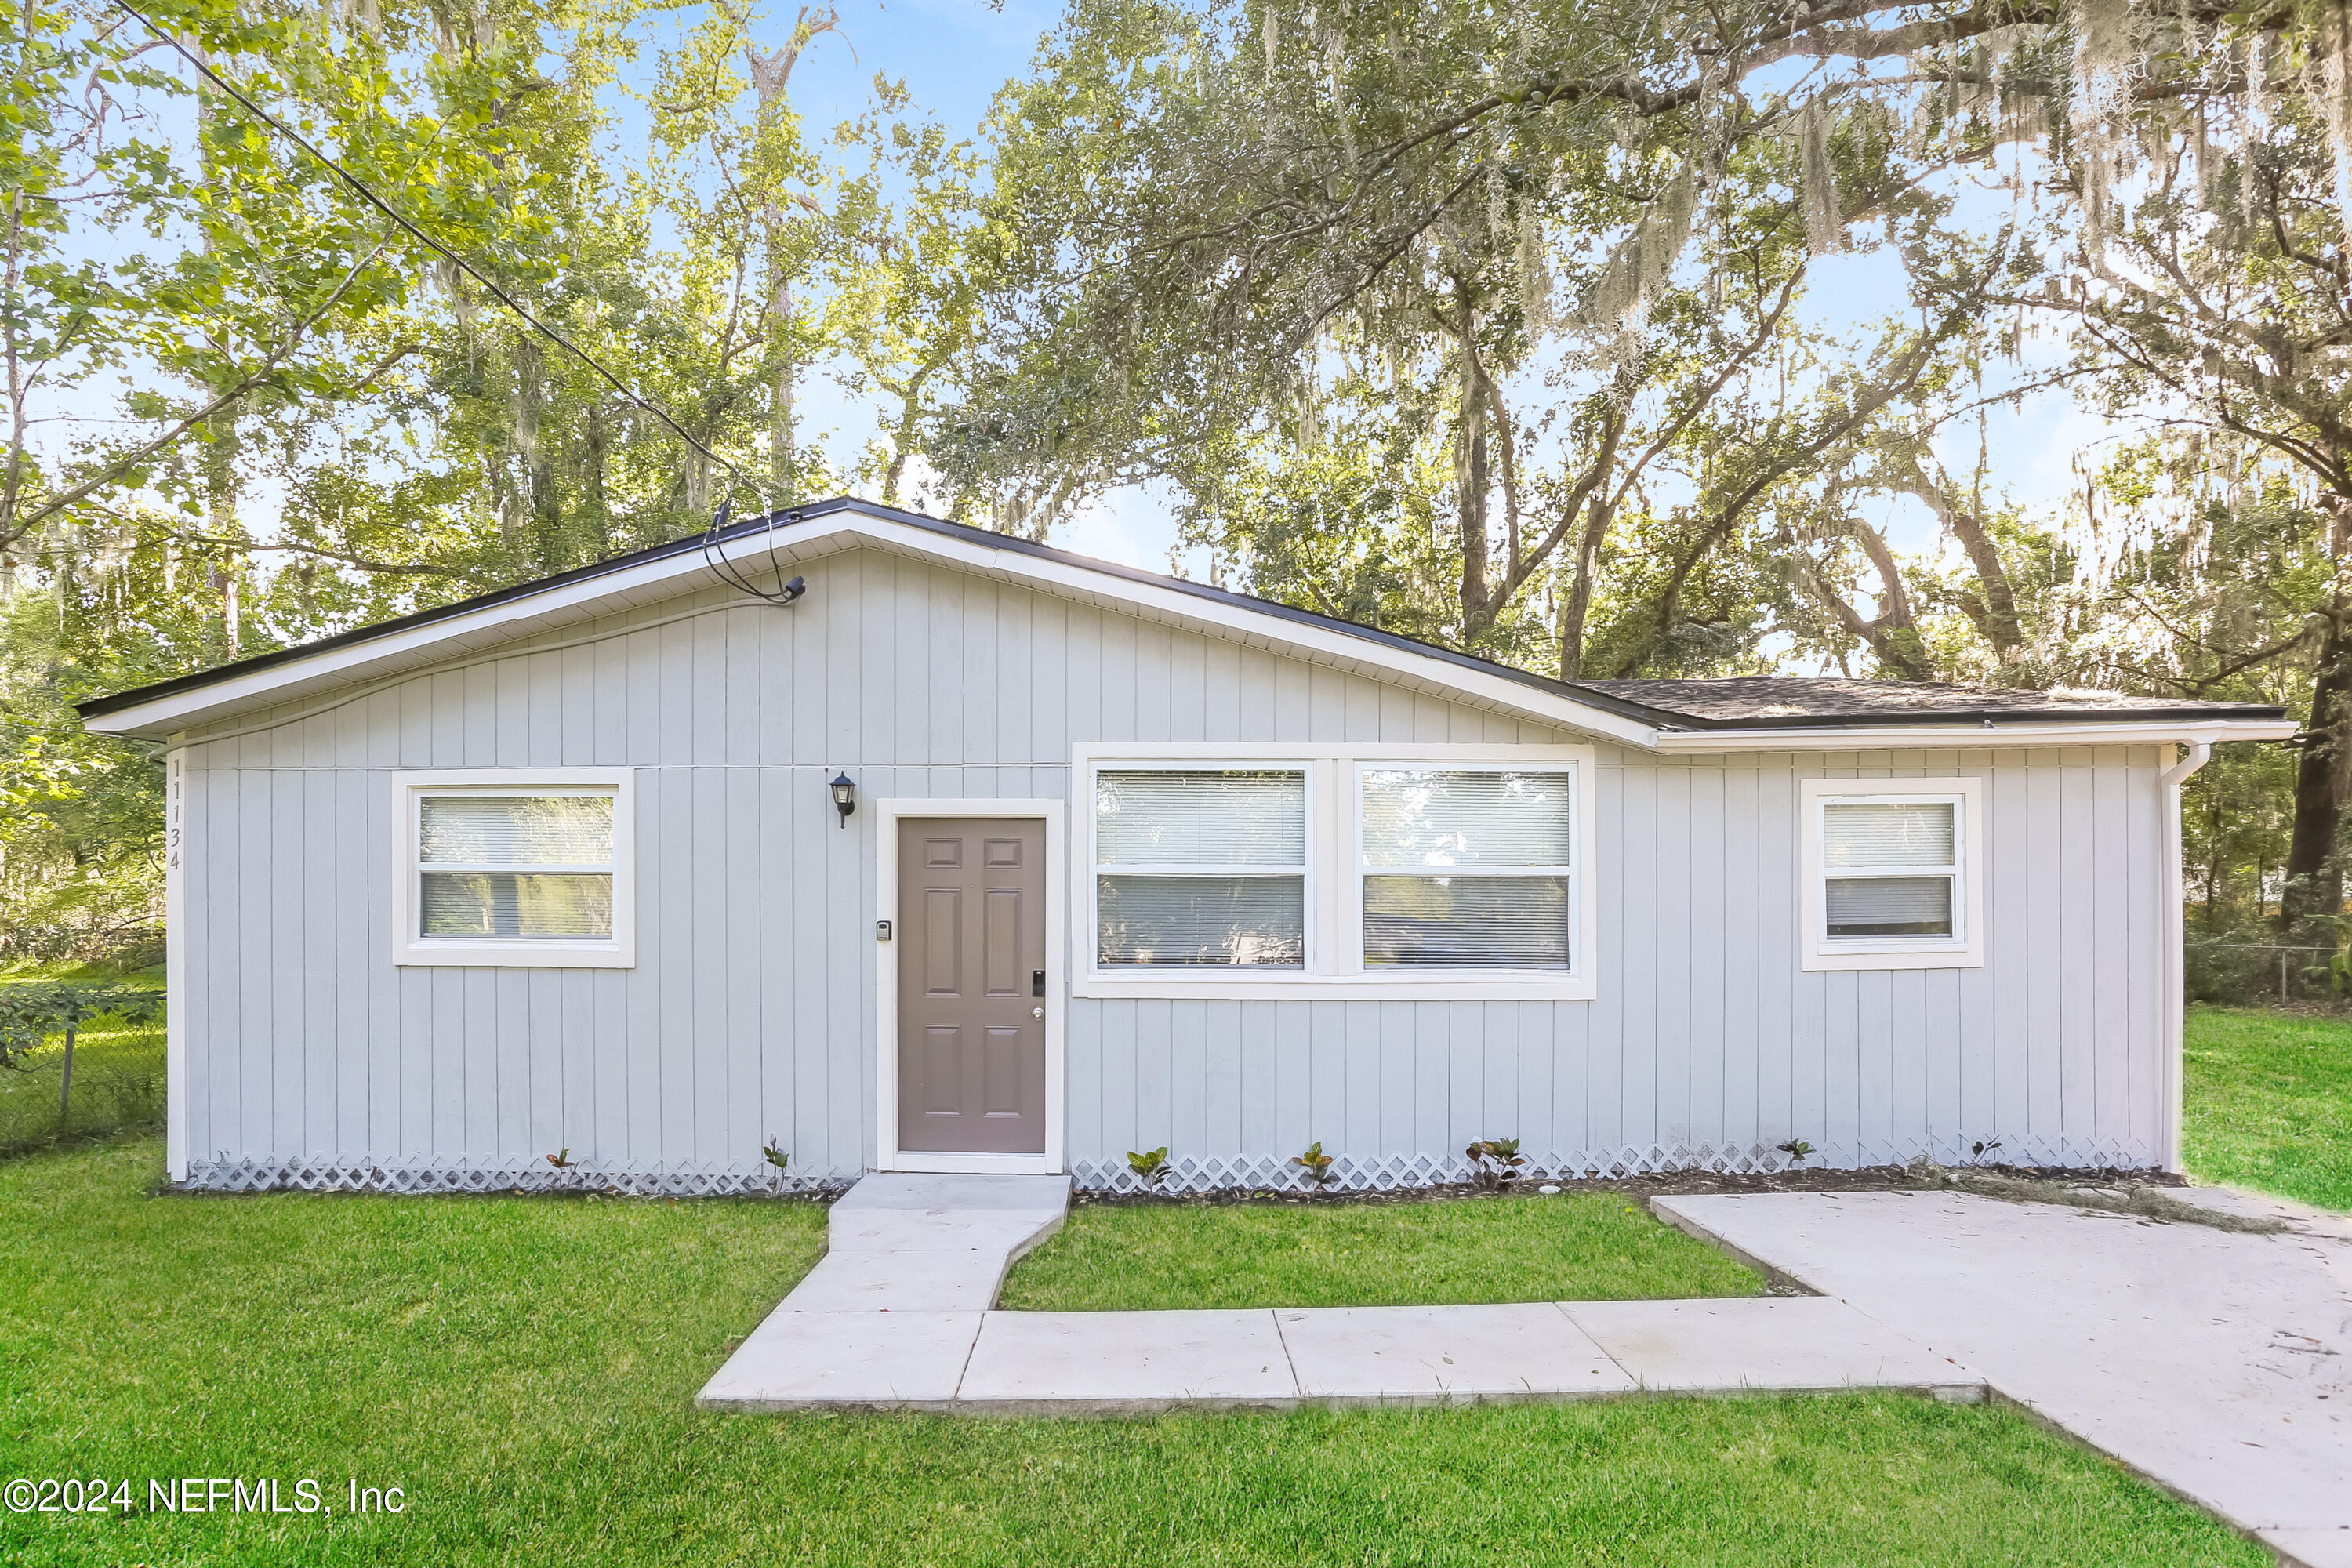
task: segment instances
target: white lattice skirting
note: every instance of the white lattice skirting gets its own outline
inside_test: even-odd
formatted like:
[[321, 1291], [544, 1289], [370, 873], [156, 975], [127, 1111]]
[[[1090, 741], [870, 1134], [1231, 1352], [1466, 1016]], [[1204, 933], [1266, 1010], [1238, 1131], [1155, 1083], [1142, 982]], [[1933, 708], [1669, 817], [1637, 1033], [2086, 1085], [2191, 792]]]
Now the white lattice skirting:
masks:
[[[1521, 1180], [1617, 1178], [1687, 1170], [1759, 1174], [1793, 1168], [1789, 1156], [1775, 1148], [1702, 1145], [1632, 1147], [1601, 1152], [1544, 1153], [1526, 1151]], [[1318, 1186], [1289, 1157], [1272, 1155], [1192, 1156], [1175, 1154], [1157, 1191], [1196, 1193], [1248, 1189], [1305, 1191]], [[1470, 1181], [1475, 1173], [1464, 1155], [1414, 1153], [1367, 1157], [1336, 1154], [1325, 1188], [1348, 1191], [1387, 1191]], [[1985, 1158], [2004, 1164], [2070, 1169], [2144, 1169], [2153, 1163], [2147, 1150], [2138, 1144], [2060, 1141], [2009, 1140]], [[1967, 1164], [1973, 1156], [1968, 1141], [1934, 1143], [1899, 1142], [1822, 1147], [1806, 1158], [1804, 1168], [1844, 1169], [1907, 1164], [1923, 1157], [1948, 1166]], [[1150, 1185], [1121, 1159], [1072, 1161], [1073, 1183], [1081, 1189], [1121, 1193], [1143, 1191]]]
[[838, 1190], [855, 1179], [856, 1173], [824, 1172], [780, 1173], [772, 1167], [713, 1162], [638, 1164], [581, 1161], [559, 1172], [541, 1157], [333, 1156], [276, 1156], [192, 1162], [184, 1188], [239, 1193], [276, 1190], [417, 1194], [559, 1193], [617, 1193], [635, 1196], [772, 1196]]
[[[861, 1173], [830, 1170], [782, 1175], [767, 1166], [721, 1163], [606, 1163], [587, 1159], [559, 1172], [540, 1156], [270, 1156], [193, 1162], [184, 1188], [224, 1192], [285, 1190], [415, 1194], [611, 1192], [638, 1196], [771, 1196], [840, 1190]], [[1613, 1178], [1688, 1170], [1754, 1174], [1791, 1168], [1788, 1155], [1762, 1146], [1651, 1146], [1601, 1152], [1528, 1153], [1520, 1173], [1525, 1180]], [[1176, 1156], [1159, 1191], [1197, 1193], [1242, 1189], [1308, 1190], [1317, 1185], [1287, 1156], [1278, 1155]], [[1474, 1173], [1462, 1154], [1415, 1153], [1362, 1156], [1336, 1154], [1327, 1187], [1345, 1191], [1387, 1191], [1469, 1181]], [[2147, 1149], [2137, 1143], [2022, 1139], [2006, 1142], [1987, 1158], [2006, 1164], [2070, 1169], [2142, 1169], [2153, 1163]], [[1925, 1157], [1948, 1165], [1967, 1164], [1972, 1156], [1968, 1142], [1823, 1146], [1806, 1159], [1806, 1169], [1903, 1165]], [[1121, 1159], [1076, 1159], [1069, 1166], [1076, 1187], [1113, 1193], [1143, 1191], [1147, 1184]]]

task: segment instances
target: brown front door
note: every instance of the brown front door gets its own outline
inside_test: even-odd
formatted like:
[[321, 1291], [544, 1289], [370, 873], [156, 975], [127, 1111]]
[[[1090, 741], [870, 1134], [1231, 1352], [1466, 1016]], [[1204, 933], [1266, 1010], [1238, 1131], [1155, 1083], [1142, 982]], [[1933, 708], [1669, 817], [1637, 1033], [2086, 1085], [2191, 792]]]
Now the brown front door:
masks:
[[1045, 829], [1043, 819], [904, 818], [899, 822], [898, 1142], [904, 1151], [1009, 1153], [1044, 1152], [1045, 1145], [1045, 987], [1057, 977], [1046, 975]]

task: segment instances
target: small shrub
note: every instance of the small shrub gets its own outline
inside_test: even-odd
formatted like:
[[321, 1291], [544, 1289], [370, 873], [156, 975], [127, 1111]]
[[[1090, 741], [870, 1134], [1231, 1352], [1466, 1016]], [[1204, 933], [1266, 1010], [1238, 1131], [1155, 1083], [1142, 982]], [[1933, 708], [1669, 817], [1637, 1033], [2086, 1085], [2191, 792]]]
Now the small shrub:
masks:
[[1465, 1155], [1471, 1161], [1474, 1178], [1482, 1188], [1490, 1192], [1501, 1190], [1520, 1176], [1519, 1167], [1527, 1163], [1525, 1157], [1519, 1153], [1519, 1139], [1489, 1139], [1473, 1142], [1466, 1147]]
[[1128, 1152], [1126, 1157], [1131, 1170], [1149, 1184], [1156, 1187], [1161, 1184], [1171, 1173], [1168, 1147], [1164, 1145], [1146, 1152]]
[[1786, 1154], [1791, 1166], [1801, 1163], [1815, 1152], [1814, 1146], [1802, 1139], [1793, 1138], [1776, 1146], [1777, 1151]]
[[1298, 1156], [1293, 1157], [1289, 1163], [1302, 1167], [1308, 1180], [1319, 1186], [1328, 1184], [1332, 1178], [1331, 1170], [1333, 1157], [1325, 1153], [1318, 1139]]

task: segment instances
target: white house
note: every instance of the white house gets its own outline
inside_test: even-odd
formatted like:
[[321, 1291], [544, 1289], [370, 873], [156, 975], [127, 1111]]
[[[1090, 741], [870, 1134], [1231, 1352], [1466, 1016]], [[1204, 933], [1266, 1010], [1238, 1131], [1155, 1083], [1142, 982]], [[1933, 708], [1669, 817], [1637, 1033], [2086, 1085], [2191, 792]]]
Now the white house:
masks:
[[1839, 1165], [1961, 1155], [1983, 1140], [2014, 1161], [2149, 1167], [2179, 1157], [2179, 784], [2217, 742], [2291, 735], [2278, 709], [1836, 680], [1555, 681], [1278, 605], [845, 499], [85, 705], [89, 726], [169, 747], [169, 1170], [191, 1184], [482, 1187], [547, 1179], [560, 1150], [592, 1179], [645, 1191], [733, 1191], [767, 1184], [771, 1141], [812, 1181], [878, 1169], [1063, 1172], [1104, 1185], [1159, 1144], [1192, 1184], [1287, 1180], [1289, 1156], [1319, 1141], [1347, 1181], [1386, 1184], [1454, 1173], [1472, 1138], [1516, 1135], [1538, 1169], [1759, 1168], [1794, 1137]]

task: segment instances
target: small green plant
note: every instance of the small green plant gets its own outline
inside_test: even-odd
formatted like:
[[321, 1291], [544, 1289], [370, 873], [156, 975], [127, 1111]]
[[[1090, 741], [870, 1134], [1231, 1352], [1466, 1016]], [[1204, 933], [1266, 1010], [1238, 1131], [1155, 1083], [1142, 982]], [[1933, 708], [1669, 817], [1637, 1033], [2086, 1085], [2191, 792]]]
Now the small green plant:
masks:
[[1308, 1180], [1319, 1186], [1326, 1184], [1332, 1179], [1333, 1157], [1324, 1153], [1319, 1139], [1299, 1155], [1293, 1157], [1290, 1163], [1302, 1168]]
[[780, 1138], [772, 1136], [761, 1150], [763, 1160], [774, 1169], [771, 1178], [772, 1189], [781, 1191], [789, 1164], [790, 1154], [782, 1148]]
[[1791, 1166], [1801, 1163], [1815, 1152], [1814, 1146], [1808, 1142], [1798, 1138], [1793, 1138], [1776, 1146], [1777, 1151], [1786, 1154]]
[[1164, 1145], [1146, 1152], [1128, 1152], [1126, 1157], [1132, 1171], [1149, 1184], [1155, 1187], [1160, 1185], [1171, 1173], [1168, 1147]]
[[1474, 1178], [1481, 1188], [1491, 1192], [1499, 1191], [1520, 1176], [1519, 1167], [1527, 1163], [1525, 1157], [1519, 1153], [1519, 1139], [1488, 1139], [1473, 1142], [1466, 1147], [1465, 1154], [1472, 1163]]
[[556, 1152], [543, 1156], [555, 1173], [555, 1191], [572, 1191], [575, 1179], [572, 1174], [577, 1163], [571, 1159], [568, 1144]]
[[1980, 1140], [1971, 1143], [1971, 1165], [1982, 1165], [1988, 1157], [1996, 1152], [2003, 1146], [2003, 1141], [1998, 1138], [1988, 1141]]

